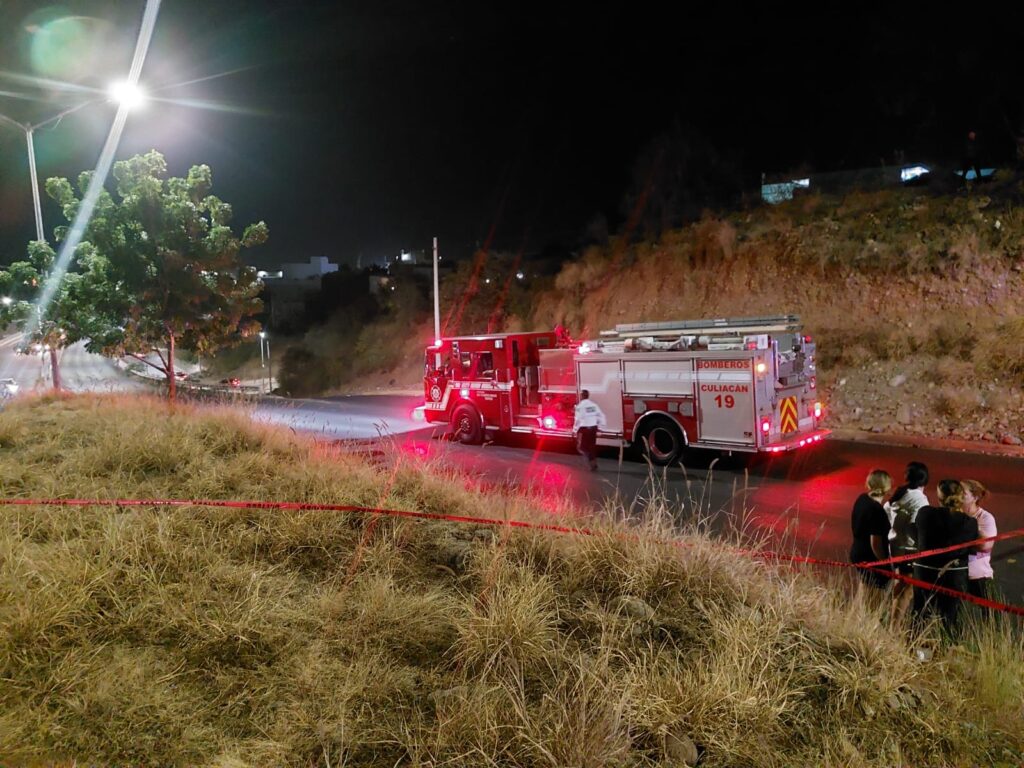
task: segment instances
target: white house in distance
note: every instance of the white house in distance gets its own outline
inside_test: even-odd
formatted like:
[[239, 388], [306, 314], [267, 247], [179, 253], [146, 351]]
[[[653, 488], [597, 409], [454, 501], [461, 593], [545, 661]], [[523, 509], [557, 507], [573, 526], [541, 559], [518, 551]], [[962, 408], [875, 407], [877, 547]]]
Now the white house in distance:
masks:
[[338, 265], [330, 262], [326, 256], [312, 257], [307, 263], [284, 263], [278, 272], [259, 271], [258, 276], [263, 280], [265, 287], [264, 297], [269, 305], [269, 327], [274, 328], [287, 327], [293, 318], [300, 317], [304, 314], [307, 297], [320, 291], [323, 275], [339, 271]]

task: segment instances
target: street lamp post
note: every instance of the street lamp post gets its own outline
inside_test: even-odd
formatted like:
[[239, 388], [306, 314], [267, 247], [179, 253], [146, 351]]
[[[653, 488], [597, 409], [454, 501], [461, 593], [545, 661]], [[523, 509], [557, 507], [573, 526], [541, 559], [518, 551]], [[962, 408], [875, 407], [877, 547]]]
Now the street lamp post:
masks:
[[267, 394], [271, 393], [273, 388], [273, 382], [272, 367], [270, 353], [270, 342], [269, 337], [266, 340], [266, 347], [268, 378]]
[[[0, 122], [23, 131], [25, 135], [29, 165], [37, 240], [46, 242], [42, 218], [40, 188], [38, 180], [34, 141], [34, 131], [60, 121], [65, 117], [103, 99], [94, 98], [68, 108], [51, 117], [36, 123], [22, 123], [4, 114], [0, 114]], [[141, 104], [145, 97], [139, 89], [129, 90], [122, 86], [111, 86], [110, 99], [134, 109]]]
[[[272, 389], [272, 369], [270, 353], [270, 344], [269, 335], [264, 331], [259, 331], [260, 342], [261, 364], [261, 368], [267, 367], [267, 381], [265, 390], [268, 394]], [[266, 346], [265, 356], [264, 354], [264, 343]]]

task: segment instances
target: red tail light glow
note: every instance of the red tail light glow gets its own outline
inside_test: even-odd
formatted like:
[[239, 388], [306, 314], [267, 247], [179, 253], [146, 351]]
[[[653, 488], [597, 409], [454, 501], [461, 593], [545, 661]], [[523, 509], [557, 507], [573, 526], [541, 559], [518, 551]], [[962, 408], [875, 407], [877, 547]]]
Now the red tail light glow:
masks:
[[766, 417], [762, 419], [761, 425], [761, 429], [764, 434], [769, 434], [771, 427], [771, 422], [770, 418]]
[[820, 419], [822, 415], [822, 407], [820, 402], [815, 402], [814, 407], [814, 415], [816, 419]]

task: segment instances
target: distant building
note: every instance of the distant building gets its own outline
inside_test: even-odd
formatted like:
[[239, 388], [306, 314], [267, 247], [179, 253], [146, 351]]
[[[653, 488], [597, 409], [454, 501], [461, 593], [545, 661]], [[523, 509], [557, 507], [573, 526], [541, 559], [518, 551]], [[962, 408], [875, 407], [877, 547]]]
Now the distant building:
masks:
[[287, 330], [304, 318], [308, 299], [321, 291], [323, 275], [337, 272], [339, 268], [337, 264], [332, 263], [324, 256], [309, 258], [308, 263], [284, 263], [278, 272], [262, 272], [258, 273], [264, 283], [263, 299], [267, 306], [268, 324], [270, 328], [277, 330]]

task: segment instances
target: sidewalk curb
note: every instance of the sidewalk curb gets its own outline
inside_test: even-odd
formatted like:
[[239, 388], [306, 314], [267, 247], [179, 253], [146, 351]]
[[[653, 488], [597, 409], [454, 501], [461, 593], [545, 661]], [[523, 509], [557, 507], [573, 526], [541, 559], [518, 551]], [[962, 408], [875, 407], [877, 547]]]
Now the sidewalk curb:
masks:
[[1012, 446], [985, 442], [938, 438], [920, 435], [881, 433], [876, 433], [847, 429], [833, 429], [832, 439], [851, 442], [893, 446], [913, 447], [940, 451], [994, 455], [1015, 458], [1024, 458], [1024, 446]]

